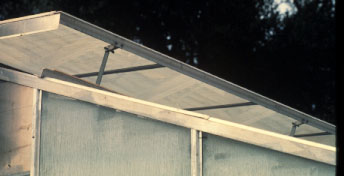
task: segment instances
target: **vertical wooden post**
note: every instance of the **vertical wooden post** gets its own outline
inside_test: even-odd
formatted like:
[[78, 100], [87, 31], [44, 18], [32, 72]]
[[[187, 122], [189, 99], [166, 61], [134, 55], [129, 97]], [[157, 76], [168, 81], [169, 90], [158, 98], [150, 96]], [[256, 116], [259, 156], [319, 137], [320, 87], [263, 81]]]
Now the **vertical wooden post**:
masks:
[[38, 176], [39, 174], [39, 164], [40, 144], [40, 139], [41, 119], [41, 115], [42, 91], [38, 89], [33, 89], [33, 109], [32, 128], [32, 145], [31, 160], [31, 164], [30, 175], [33, 176]]
[[202, 152], [203, 154], [203, 149], [202, 147], [203, 143], [202, 139], [203, 139], [202, 135], [202, 131], [198, 131], [198, 140], [199, 138], [198, 142], [199, 141], [198, 146], [199, 148], [198, 147], [199, 160], [198, 158], [199, 163], [198, 161], [199, 165], [198, 163], [199, 169], [199, 176], [202, 176], [203, 174], [203, 157]]
[[191, 176], [197, 176], [197, 130], [193, 129], [191, 129]]
[[191, 129], [191, 176], [202, 176], [202, 132], [194, 129]]

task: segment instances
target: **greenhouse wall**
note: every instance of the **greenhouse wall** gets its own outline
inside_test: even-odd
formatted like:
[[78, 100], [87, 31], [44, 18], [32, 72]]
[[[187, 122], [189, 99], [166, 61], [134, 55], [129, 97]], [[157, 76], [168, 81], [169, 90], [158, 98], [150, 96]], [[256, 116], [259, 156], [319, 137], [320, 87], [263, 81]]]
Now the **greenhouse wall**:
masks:
[[[227, 138], [160, 121], [147, 117], [110, 108], [56, 94], [3, 81], [0, 85], [0, 165], [0, 175], [29, 175], [30, 170], [32, 175], [48, 176], [53, 175], [174, 175], [190, 175], [194, 176], [201, 175], [209, 176], [236, 175], [335, 175], [336, 166], [269, 149]], [[152, 109], [147, 108], [147, 114], [155, 112], [148, 112]], [[260, 137], [256, 140], [265, 140]]]
[[41, 138], [40, 171], [40, 175], [71, 175], [75, 176], [94, 175], [174, 175], [190, 175], [190, 129], [185, 128], [153, 120], [140, 117], [136, 115], [111, 109], [49, 93], [44, 92], [42, 99]]

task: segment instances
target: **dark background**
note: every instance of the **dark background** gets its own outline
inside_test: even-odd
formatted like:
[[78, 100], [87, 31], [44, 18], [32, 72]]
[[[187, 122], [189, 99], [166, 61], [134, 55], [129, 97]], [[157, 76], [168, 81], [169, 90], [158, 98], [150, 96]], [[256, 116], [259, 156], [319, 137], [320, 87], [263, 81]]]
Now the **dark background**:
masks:
[[[205, 0], [191, 1], [187, 0], [173, 1], [151, 0], [116, 1], [112, 0], [13, 0], [5, 1], [1, 0], [0, 5], [0, 20], [18, 17], [55, 10], [61, 10], [94, 24], [197, 67], [232, 82], [290, 106], [331, 123], [336, 122], [336, 25], [335, 0], [261, 0], [219, 0], [215, 1]], [[290, 8], [285, 12], [281, 11], [283, 6]]]

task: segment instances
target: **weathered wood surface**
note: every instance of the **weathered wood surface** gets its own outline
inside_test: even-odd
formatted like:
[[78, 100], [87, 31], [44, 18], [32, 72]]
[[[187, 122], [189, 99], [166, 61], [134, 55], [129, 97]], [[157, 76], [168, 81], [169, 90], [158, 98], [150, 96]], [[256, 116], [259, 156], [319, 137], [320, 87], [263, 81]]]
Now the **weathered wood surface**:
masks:
[[31, 147], [32, 121], [33, 109], [33, 90], [32, 88], [19, 85], [8, 82], [0, 82], [0, 175], [15, 174], [30, 171]]
[[202, 176], [202, 141], [201, 136], [202, 138], [202, 134], [201, 132], [194, 129], [191, 129], [191, 168], [191, 176]]
[[199, 131], [198, 135], [199, 139], [198, 138], [199, 143], [198, 141], [199, 147], [199, 176], [203, 176], [203, 132]]
[[120, 94], [120, 93], [114, 91], [96, 84], [93, 82], [86, 81], [84, 80], [60, 71], [48, 69], [44, 69], [42, 72], [41, 77], [48, 77], [61, 80], [64, 81], [69, 82], [94, 88], [98, 89], [115, 93]]
[[32, 137], [31, 156], [31, 160], [30, 175], [35, 176], [35, 175], [39, 175], [39, 161], [40, 151], [41, 131], [40, 133], [41, 127], [41, 117], [42, 95], [42, 91], [38, 89], [34, 89], [33, 96], [33, 104], [34, 110], [33, 108], [32, 127]]
[[213, 176], [236, 175], [248, 175], [271, 176], [292, 176], [290, 175], [299, 176], [335, 176], [336, 167], [334, 166], [294, 156], [279, 152], [269, 150], [249, 144], [227, 139], [217, 136], [206, 134], [206, 136], [203, 140], [203, 168], [204, 176]]
[[193, 129], [190, 130], [191, 138], [191, 176], [198, 176], [198, 165], [197, 158], [198, 160], [197, 153], [197, 149], [198, 149], [197, 145], [198, 131]]
[[49, 93], [43, 93], [42, 104], [41, 144], [40, 163], [40, 175], [44, 176], [57, 175], [71, 175], [75, 176], [96, 175], [123, 175], [127, 176], [134, 175], [148, 175], [152, 176], [169, 175], [181, 176], [186, 175], [190, 175], [191, 171], [190, 150], [190, 129], [185, 128], [161, 122], [147, 118], [141, 118], [136, 115], [88, 103]]
[[60, 21], [60, 14], [57, 12], [50, 12], [46, 13], [29, 16], [30, 17], [24, 17], [2, 21], [0, 21], [0, 39], [10, 38], [11, 37], [15, 37], [42, 32], [57, 29]]
[[[196, 112], [209, 115], [213, 117], [219, 118], [223, 120], [229, 121], [269, 131], [278, 133], [280, 134], [289, 135], [292, 127], [292, 122], [295, 122], [295, 120], [291, 118], [286, 117], [278, 113], [261, 106], [254, 105], [252, 106], [247, 106], [232, 108], [215, 109], [211, 110], [206, 110], [196, 111]], [[336, 147], [336, 137], [335, 133], [330, 135], [319, 136], [305, 137], [300, 137], [303, 139]], [[304, 134], [319, 133], [324, 131], [319, 129], [318, 129], [307, 124], [303, 124], [296, 129], [296, 134]]]
[[132, 98], [91, 88], [86, 87], [74, 84], [53, 79], [41, 79], [35, 76], [34, 76], [0, 68], [0, 79], [17, 83], [31, 87], [84, 101], [136, 114], [169, 123], [217, 135], [247, 143], [282, 152], [334, 165], [336, 164], [336, 148], [329, 146], [275, 133], [246, 126], [222, 120], [205, 115], [169, 107]]

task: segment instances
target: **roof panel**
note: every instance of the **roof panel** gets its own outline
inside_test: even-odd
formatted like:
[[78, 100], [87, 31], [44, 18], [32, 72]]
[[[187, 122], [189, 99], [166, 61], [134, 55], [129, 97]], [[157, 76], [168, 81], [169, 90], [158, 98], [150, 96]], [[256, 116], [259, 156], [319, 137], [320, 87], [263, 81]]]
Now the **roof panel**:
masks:
[[[182, 109], [197, 107], [212, 106], [217, 105], [241, 103], [248, 101], [243, 99], [197, 80], [181, 74], [168, 68], [158, 68], [156, 69], [109, 75], [104, 75], [103, 78], [102, 85], [106, 87], [110, 87], [114, 90], [133, 97]], [[96, 77], [90, 77], [85, 79], [92, 82], [95, 82]]]
[[[1, 60], [4, 64], [11, 65], [28, 72], [39, 75], [41, 74], [41, 70], [45, 68], [56, 69], [72, 74], [77, 74], [98, 71], [104, 54], [104, 47], [108, 46], [109, 44], [85, 34], [60, 24], [58, 29], [54, 30], [16, 37], [0, 39], [0, 58], [7, 58]], [[117, 49], [115, 54], [110, 54], [106, 69], [115, 69], [150, 64], [154, 63], [121, 49]]]
[[41, 14], [24, 17], [13, 19], [2, 21], [0, 21], [0, 39], [13, 37], [31, 34], [40, 32], [45, 31], [53, 30], [57, 28], [60, 22], [60, 13], [56, 12], [46, 12], [48, 13], [43, 13]]
[[[117, 92], [137, 98], [182, 109], [189, 108], [243, 103], [252, 101], [260, 105], [197, 111], [199, 112], [227, 120], [285, 134], [290, 133], [292, 121], [306, 119], [308, 123], [324, 130], [334, 132], [335, 126], [322, 121], [234, 84], [181, 62], [93, 25], [62, 12], [53, 12], [52, 14], [61, 16], [60, 23], [56, 29], [37, 28], [35, 33], [31, 32], [24, 35], [14, 35], [0, 39], [0, 62], [13, 67], [38, 75], [46, 68], [59, 70], [72, 75], [98, 71], [104, 54], [104, 47], [111, 43], [121, 47], [115, 50], [115, 54], [110, 54], [105, 70], [118, 69], [157, 63], [167, 67], [148, 70], [108, 75], [103, 76], [102, 85]], [[39, 15], [0, 23], [0, 28], [15, 21], [23, 25], [37, 18], [51, 18], [51, 13], [47, 15]], [[303, 124], [297, 131], [302, 128], [307, 132], [315, 132], [322, 131]], [[95, 82], [96, 77], [89, 77], [84, 79]], [[8, 35], [5, 31], [0, 29], [0, 36]]]
[[316, 118], [268, 98], [256, 93], [237, 85], [213, 75], [191, 66], [168, 56], [136, 43], [118, 35], [94, 25], [63, 12], [61, 12], [61, 23], [106, 42], [111, 43], [128, 51], [152, 61], [194, 78], [230, 93], [258, 104], [293, 118], [299, 121], [303, 121], [316, 127], [334, 134], [337, 128], [331, 124]]

